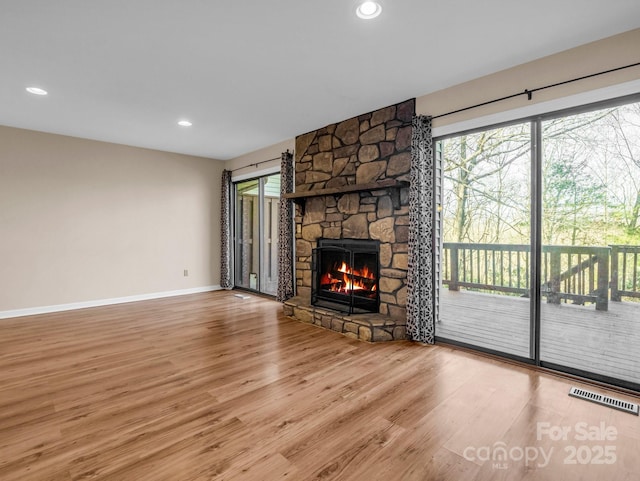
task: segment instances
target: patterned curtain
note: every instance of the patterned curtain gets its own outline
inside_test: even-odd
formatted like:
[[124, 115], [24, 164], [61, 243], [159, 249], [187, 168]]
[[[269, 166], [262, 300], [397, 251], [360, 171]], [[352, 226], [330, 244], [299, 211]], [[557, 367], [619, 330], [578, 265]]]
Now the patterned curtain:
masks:
[[409, 224], [407, 316], [407, 331], [411, 339], [415, 341], [434, 344], [434, 323], [433, 236], [434, 200], [433, 196], [434, 180], [433, 147], [431, 123], [431, 117], [421, 116], [414, 116], [411, 149], [412, 153], [410, 177], [409, 208]]
[[231, 191], [231, 176], [232, 172], [228, 170], [223, 170], [221, 185], [221, 215], [220, 219], [221, 225], [221, 269], [220, 284], [223, 289], [231, 289], [233, 286], [231, 272], [231, 247], [230, 240], [231, 236], [230, 221]]
[[284, 194], [293, 192], [294, 182], [294, 175], [293, 156], [288, 150], [281, 155], [281, 195], [279, 207], [278, 230], [278, 281], [277, 300], [283, 302], [294, 296], [294, 282], [295, 276], [293, 270], [293, 249], [294, 235], [293, 212], [293, 201], [284, 198]]

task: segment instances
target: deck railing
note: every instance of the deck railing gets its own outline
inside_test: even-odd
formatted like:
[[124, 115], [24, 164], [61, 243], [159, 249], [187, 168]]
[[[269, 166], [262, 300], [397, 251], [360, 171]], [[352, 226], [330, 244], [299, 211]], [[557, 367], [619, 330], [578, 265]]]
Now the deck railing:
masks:
[[564, 300], [569, 300], [576, 304], [595, 303], [597, 310], [608, 311], [609, 289], [610, 247], [565, 246], [542, 246], [542, 281], [541, 294], [547, 297], [547, 302], [557, 304]]
[[611, 245], [611, 268], [612, 272], [611, 289], [611, 299], [614, 301], [621, 301], [622, 296], [640, 298], [640, 246], [618, 245]]
[[[541, 272], [542, 278], [541, 293], [548, 303], [572, 302], [576, 304], [594, 303], [597, 310], [608, 310], [609, 294], [609, 285], [613, 286], [611, 300], [619, 301], [622, 296], [640, 297], [639, 262], [640, 246], [591, 247], [587, 246], [542, 246]], [[461, 286], [472, 289], [510, 293], [529, 297], [531, 258], [529, 245], [499, 244], [444, 243], [443, 262], [443, 282], [451, 290], [459, 290]]]

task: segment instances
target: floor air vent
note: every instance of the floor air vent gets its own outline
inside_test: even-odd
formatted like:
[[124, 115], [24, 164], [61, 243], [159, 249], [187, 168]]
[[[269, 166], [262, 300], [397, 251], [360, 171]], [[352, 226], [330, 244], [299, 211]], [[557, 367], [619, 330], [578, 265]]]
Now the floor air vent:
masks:
[[624, 401], [575, 387], [572, 387], [568, 395], [578, 398], [587, 400], [599, 404], [603, 405], [629, 413], [639, 415], [639, 408], [638, 404]]

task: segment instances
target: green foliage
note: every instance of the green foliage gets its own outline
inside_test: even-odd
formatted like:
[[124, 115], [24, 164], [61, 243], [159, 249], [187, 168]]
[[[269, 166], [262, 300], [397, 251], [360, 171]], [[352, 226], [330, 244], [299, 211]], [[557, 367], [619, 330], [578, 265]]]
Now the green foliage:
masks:
[[[640, 245], [640, 102], [608, 109], [563, 117], [543, 122], [543, 167], [542, 226], [543, 243], [550, 245], [598, 245], [621, 244]], [[448, 139], [442, 144], [444, 176], [443, 202], [445, 242], [528, 243], [530, 238], [530, 198], [531, 144], [529, 123], [523, 123]]]

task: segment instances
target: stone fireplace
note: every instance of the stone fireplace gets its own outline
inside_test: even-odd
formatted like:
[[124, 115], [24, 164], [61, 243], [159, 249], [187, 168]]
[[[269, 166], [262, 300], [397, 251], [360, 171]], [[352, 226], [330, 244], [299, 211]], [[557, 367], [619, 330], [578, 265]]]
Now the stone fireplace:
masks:
[[325, 307], [350, 314], [379, 312], [379, 241], [364, 239], [319, 239], [317, 248], [313, 249], [312, 262], [312, 279], [311, 302], [313, 306]]
[[[297, 296], [285, 303], [285, 314], [366, 341], [396, 340], [406, 338], [406, 294], [409, 213], [408, 202], [408, 187], [411, 153], [412, 118], [415, 112], [415, 98], [404, 102], [352, 118], [297, 137], [295, 151], [295, 192], [286, 196], [296, 201], [296, 248], [295, 267]], [[377, 247], [377, 279], [375, 308], [345, 310], [328, 303], [312, 302], [312, 292], [322, 288], [322, 279], [313, 271], [314, 253], [333, 240], [351, 245], [358, 240], [372, 241]], [[325, 287], [333, 281], [335, 288], [353, 292], [349, 283], [354, 281], [354, 270], [362, 266], [351, 266], [351, 274], [341, 278], [339, 266], [331, 266], [331, 279], [325, 278]], [[359, 274], [359, 281], [365, 282], [366, 276]]]

